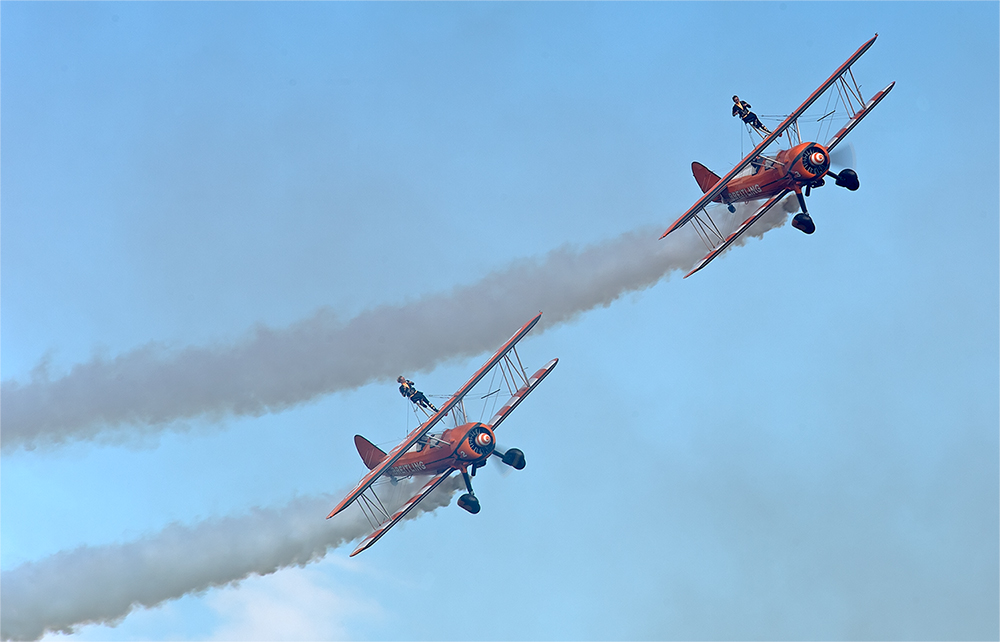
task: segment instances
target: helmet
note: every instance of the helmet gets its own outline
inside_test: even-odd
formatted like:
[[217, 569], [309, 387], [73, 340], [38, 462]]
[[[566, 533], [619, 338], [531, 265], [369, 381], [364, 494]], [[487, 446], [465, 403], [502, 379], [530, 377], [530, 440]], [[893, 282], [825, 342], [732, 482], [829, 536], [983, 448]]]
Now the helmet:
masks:
[[733, 101], [735, 102], [739, 102], [739, 98], [738, 95], [734, 95], [733, 97]]
[[405, 377], [402, 375], [401, 375], [397, 378], [397, 382], [400, 383], [404, 383], [405, 381]]

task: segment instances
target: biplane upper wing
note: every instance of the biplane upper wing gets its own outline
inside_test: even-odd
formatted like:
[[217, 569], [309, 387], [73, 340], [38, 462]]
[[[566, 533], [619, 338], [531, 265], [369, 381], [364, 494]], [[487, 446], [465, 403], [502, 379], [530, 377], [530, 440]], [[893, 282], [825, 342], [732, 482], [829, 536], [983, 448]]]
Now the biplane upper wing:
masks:
[[449, 476], [457, 469], [451, 468], [431, 478], [421, 489], [417, 494], [405, 502], [388, 520], [383, 523], [370, 534], [364, 538], [358, 546], [350, 555], [352, 557], [370, 547], [398, 522], [423, 499], [428, 495]]
[[747, 219], [717, 247], [704, 257], [684, 278], [689, 276], [702, 269], [723, 252], [735, 241], [741, 236], [759, 219], [776, 204], [788, 194], [791, 190], [784, 190], [768, 200]]
[[708, 191], [684, 214], [679, 218], [661, 235], [660, 240], [688, 222], [716, 198], [720, 195], [730, 181], [734, 178], [781, 135], [788, 128], [867, 51], [874, 43], [878, 36], [878, 34], [864, 44], [823, 83], [806, 100], [801, 106], [794, 111], [770, 134], [766, 137], [746, 156]]
[[545, 377], [554, 369], [558, 362], [557, 357], [546, 364], [532, 375], [524, 385], [516, 391], [504, 406], [500, 408], [490, 420], [489, 425], [495, 430], [498, 426]]
[[350, 505], [400, 458], [407, 451], [452, 409], [532, 328], [541, 318], [540, 312], [504, 343], [497, 351], [440, 409], [425, 422], [409, 433], [405, 440], [388, 453], [383, 461], [362, 478], [354, 489], [335, 507], [327, 517], [329, 519]]

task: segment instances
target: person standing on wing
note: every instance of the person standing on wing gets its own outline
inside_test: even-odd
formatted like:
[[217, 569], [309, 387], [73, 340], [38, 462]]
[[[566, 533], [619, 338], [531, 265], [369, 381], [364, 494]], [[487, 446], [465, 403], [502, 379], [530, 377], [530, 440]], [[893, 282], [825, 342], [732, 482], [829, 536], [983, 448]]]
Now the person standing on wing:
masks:
[[741, 120], [756, 129], [764, 132], [770, 134], [770, 130], [762, 123], [754, 112], [750, 111], [751, 105], [745, 101], [740, 100], [739, 96], [735, 95], [733, 97], [734, 104], [732, 114], [734, 117], [739, 116]]
[[401, 395], [407, 398], [413, 403], [420, 407], [428, 408], [437, 413], [439, 409], [433, 405], [426, 397], [423, 393], [416, 389], [414, 382], [401, 375], [397, 378], [397, 382], [400, 383], [399, 390]]

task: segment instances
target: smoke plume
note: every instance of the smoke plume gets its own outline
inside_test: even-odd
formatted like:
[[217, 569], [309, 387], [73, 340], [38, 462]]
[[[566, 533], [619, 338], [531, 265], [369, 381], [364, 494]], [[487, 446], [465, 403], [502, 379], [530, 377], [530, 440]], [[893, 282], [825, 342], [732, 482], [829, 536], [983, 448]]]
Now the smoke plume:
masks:
[[[16, 567], [0, 575], [0, 640], [36, 640], [48, 632], [72, 633], [76, 626], [91, 623], [116, 624], [137, 607], [152, 607], [164, 601], [240, 581], [253, 574], [269, 574], [292, 565], [302, 566], [322, 558], [329, 550], [371, 532], [359, 509], [351, 508], [329, 521], [323, 518], [341, 496], [320, 496], [299, 499], [279, 509], [256, 509], [246, 516], [210, 519], [193, 526], [171, 525], [154, 535], [128, 543], [94, 547], [85, 546]], [[406, 516], [405, 520], [448, 504], [455, 491], [464, 484], [458, 476], [446, 480]], [[418, 490], [421, 480], [398, 484], [400, 503]]]
[[[156, 432], [172, 422], [196, 417], [255, 416], [284, 409], [334, 391], [355, 388], [405, 372], [428, 370], [444, 360], [473, 356], [493, 349], [539, 310], [545, 313], [535, 333], [570, 320], [588, 309], [609, 305], [622, 295], [650, 287], [673, 271], [690, 269], [706, 250], [688, 229], [658, 241], [659, 228], [632, 231], [609, 241], [580, 249], [563, 246], [538, 259], [525, 259], [470, 284], [404, 304], [374, 307], [345, 322], [325, 308], [283, 330], [257, 326], [240, 343], [171, 350], [154, 342], [111, 358], [97, 357], [73, 367], [65, 376], [54, 380], [39, 366], [29, 382], [5, 381], [0, 386], [3, 415], [2, 448], [26, 448], [123, 432]], [[790, 206], [773, 208], [744, 238], [760, 235], [783, 224], [794, 202]]]

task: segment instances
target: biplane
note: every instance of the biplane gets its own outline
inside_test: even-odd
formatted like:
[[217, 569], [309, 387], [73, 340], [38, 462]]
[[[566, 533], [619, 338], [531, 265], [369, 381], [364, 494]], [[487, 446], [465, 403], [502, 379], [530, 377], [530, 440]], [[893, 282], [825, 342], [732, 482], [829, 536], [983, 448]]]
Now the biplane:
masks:
[[[831, 170], [830, 154], [846, 136], [893, 88], [894, 82], [875, 94], [866, 102], [851, 70], [852, 65], [876, 42], [877, 34], [863, 45], [775, 129], [765, 136], [740, 162], [721, 178], [699, 163], [692, 163], [692, 172], [704, 194], [690, 209], [673, 223], [660, 238], [691, 222], [710, 251], [684, 278], [699, 271], [723, 252], [759, 219], [790, 193], [795, 192], [800, 211], [793, 219], [792, 225], [807, 234], [815, 232], [815, 225], [808, 213], [805, 200], [812, 189], [823, 186], [825, 177], [831, 177], [837, 185], [854, 192], [860, 186], [857, 173], [848, 167], [836, 173]], [[847, 121], [825, 145], [812, 141], [802, 141], [798, 121], [808, 109], [832, 87], [836, 87], [838, 104], [842, 104], [848, 116]], [[731, 233], [710, 216], [707, 206], [716, 203], [724, 204], [731, 214], [737, 212], [734, 203], [764, 201]], [[768, 155], [765, 151], [787, 131], [789, 147]], [[835, 114], [835, 109], [816, 120], [821, 121]]]
[[[371, 546], [455, 471], [461, 472], [467, 491], [458, 499], [458, 506], [473, 514], [480, 512], [480, 504], [472, 489], [471, 477], [493, 457], [499, 458], [503, 463], [519, 471], [526, 466], [523, 451], [513, 448], [501, 452], [496, 443], [495, 430], [524, 399], [557, 365], [559, 359], [553, 359], [529, 377], [521, 364], [515, 346], [541, 318], [540, 312], [519, 330], [454, 394], [400, 443], [387, 453], [360, 435], [355, 435], [355, 444], [362, 459], [369, 471], [327, 517], [332, 518], [356, 501], [372, 526], [373, 532], [364, 538], [351, 555], [356, 555]], [[486, 422], [468, 421], [465, 411], [464, 397], [492, 371], [504, 381], [512, 397]], [[414, 476], [430, 476], [418, 492], [393, 512], [379, 496], [375, 483], [387, 478], [393, 486], [399, 481]], [[431, 431], [449, 414], [453, 427], [435, 432]]]

